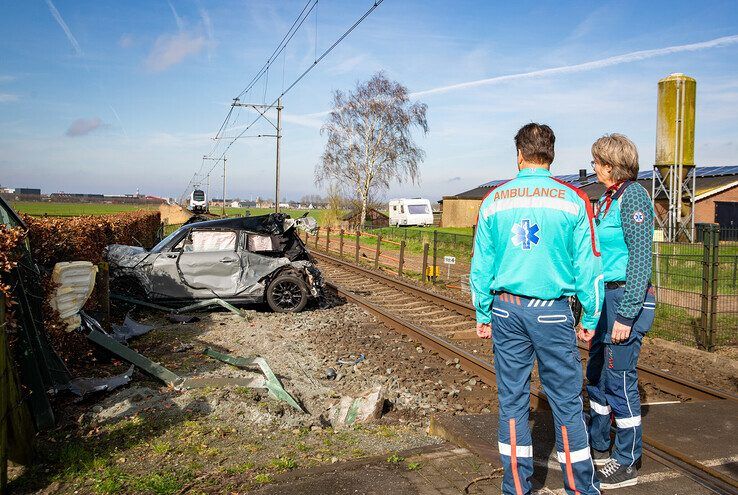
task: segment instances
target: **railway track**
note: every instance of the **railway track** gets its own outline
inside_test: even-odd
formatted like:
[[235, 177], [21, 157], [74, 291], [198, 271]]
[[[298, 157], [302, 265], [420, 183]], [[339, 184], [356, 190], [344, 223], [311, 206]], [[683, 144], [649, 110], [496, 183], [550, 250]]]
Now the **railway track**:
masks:
[[[473, 328], [474, 316], [473, 306], [418, 287], [408, 283], [356, 265], [323, 253], [311, 251], [323, 263], [321, 267], [329, 287], [342, 297], [362, 307], [389, 327], [408, 336], [449, 359], [458, 359], [461, 367], [490, 385], [496, 386], [495, 375], [488, 344], [467, 340], [468, 328]], [[738, 481], [681, 453], [644, 434], [644, 455], [667, 467], [678, 471], [707, 489], [718, 494], [738, 495]], [[691, 400], [727, 400], [738, 404], [738, 396], [683, 379], [669, 376], [656, 369], [641, 365], [637, 369], [642, 380], [655, 382], [659, 388], [682, 399]], [[547, 408], [547, 400], [543, 391], [531, 386], [531, 405], [534, 409]], [[481, 352], [480, 346], [487, 347], [486, 352]], [[580, 352], [586, 355], [586, 349], [580, 347]]]

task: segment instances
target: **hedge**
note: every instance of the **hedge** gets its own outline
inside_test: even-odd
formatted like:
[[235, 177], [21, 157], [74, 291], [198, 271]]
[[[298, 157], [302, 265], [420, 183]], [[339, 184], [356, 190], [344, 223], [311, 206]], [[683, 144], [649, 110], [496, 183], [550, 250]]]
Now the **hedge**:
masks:
[[142, 245], [150, 249], [156, 242], [161, 222], [159, 211], [137, 211], [108, 215], [73, 217], [33, 217], [25, 214], [22, 219], [28, 227], [29, 237], [34, 261], [51, 270], [56, 262], [71, 261], [89, 261], [96, 264], [102, 261], [103, 249], [110, 244]]

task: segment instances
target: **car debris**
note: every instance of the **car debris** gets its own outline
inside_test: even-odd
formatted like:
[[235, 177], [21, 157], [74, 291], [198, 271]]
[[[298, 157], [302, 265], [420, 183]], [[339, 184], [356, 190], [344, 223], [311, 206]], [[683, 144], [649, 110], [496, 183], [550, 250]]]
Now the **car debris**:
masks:
[[135, 366], [132, 365], [127, 371], [119, 375], [102, 378], [76, 378], [71, 381], [69, 385], [69, 390], [83, 400], [88, 395], [94, 393], [112, 391], [131, 382]]
[[336, 363], [340, 365], [356, 365], [360, 363], [365, 360], [365, 356], [363, 353], [356, 357], [354, 355], [350, 355], [348, 360], [346, 359], [340, 358], [336, 360]]
[[49, 301], [50, 306], [59, 313], [60, 318], [67, 324], [67, 333], [79, 328], [81, 321], [79, 312], [89, 298], [93, 291], [98, 267], [87, 261], [73, 261], [55, 263], [52, 273], [52, 280], [56, 285], [53, 297]]
[[155, 304], [188, 301], [200, 301], [206, 306], [217, 304], [229, 308], [223, 304], [267, 303], [274, 312], [300, 312], [310, 300], [323, 300], [323, 280], [313, 258], [296, 232], [297, 228], [312, 230], [317, 226], [314, 219], [307, 217], [293, 219], [283, 213], [272, 213], [267, 215], [202, 221], [184, 225], [164, 239], [151, 250], [133, 246], [109, 245], [103, 254], [110, 265], [111, 285], [117, 293], [124, 292], [130, 297], [141, 294], [146, 302]]
[[184, 379], [169, 370], [163, 366], [149, 359], [132, 349], [122, 344], [112, 337], [106, 334], [99, 323], [93, 318], [82, 311], [80, 313], [83, 324], [88, 330], [87, 338], [97, 344], [128, 362], [132, 364], [171, 387], [177, 390], [181, 389]]
[[112, 324], [112, 337], [120, 343], [126, 343], [128, 339], [146, 334], [152, 330], [154, 326], [139, 323], [134, 320], [127, 314], [122, 325]]
[[285, 391], [280, 382], [269, 366], [264, 358], [256, 356], [254, 357], [242, 357], [234, 356], [216, 351], [210, 348], [206, 348], [203, 352], [203, 354], [236, 367], [243, 368], [258, 366], [262, 372], [265, 378], [263, 382], [263, 386], [255, 385], [249, 385], [253, 388], [266, 388], [271, 396], [276, 399], [285, 402], [292, 407], [300, 412], [305, 413], [301, 406], [294, 400], [290, 394]]

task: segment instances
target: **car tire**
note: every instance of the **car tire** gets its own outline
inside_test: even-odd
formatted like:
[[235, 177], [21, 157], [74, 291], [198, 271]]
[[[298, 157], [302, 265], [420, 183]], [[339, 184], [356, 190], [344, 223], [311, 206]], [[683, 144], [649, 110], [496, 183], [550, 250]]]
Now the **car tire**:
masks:
[[270, 282], [266, 291], [266, 300], [270, 308], [275, 312], [285, 313], [302, 311], [307, 303], [308, 299], [308, 290], [303, 280], [295, 275], [286, 274], [280, 275]]

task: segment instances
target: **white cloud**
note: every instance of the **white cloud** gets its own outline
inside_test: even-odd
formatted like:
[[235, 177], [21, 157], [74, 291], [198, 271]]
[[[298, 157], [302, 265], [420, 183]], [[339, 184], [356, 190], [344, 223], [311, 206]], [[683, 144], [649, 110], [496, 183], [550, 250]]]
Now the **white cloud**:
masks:
[[129, 34], [125, 34], [120, 37], [118, 44], [121, 48], [129, 48], [133, 46], [134, 46], [135, 42], [133, 35]]
[[151, 52], [147, 58], [145, 63], [147, 68], [152, 71], [157, 72], [163, 71], [181, 62], [189, 56], [197, 54], [207, 45], [207, 41], [204, 36], [192, 34], [184, 31], [174, 35], [162, 35], [158, 37]]
[[104, 126], [103, 122], [98, 116], [90, 119], [82, 118], [76, 119], [69, 127], [66, 132], [67, 137], [77, 137], [86, 135]]
[[179, 31], [183, 31], [184, 27], [184, 25], [182, 19], [178, 14], [175, 8], [171, 2], [172, 1], [168, 1], [169, 6], [171, 10], [177, 26]]
[[63, 30], [66, 36], [73, 48], [77, 56], [81, 56], [82, 52], [79, 44], [75, 37], [62, 17], [60, 13], [51, 0], [46, 0], [46, 2], [52, 15], [56, 21]]
[[19, 100], [19, 95], [7, 93], [0, 93], [0, 103], [5, 103], [17, 101]]
[[0, 84], [12, 82], [16, 80], [16, 78], [15, 76], [5, 75], [0, 75]]
[[634, 62], [661, 56], [671, 55], [675, 53], [696, 51], [738, 44], [738, 35], [733, 35], [697, 43], [673, 46], [657, 49], [643, 50], [583, 63], [521, 73], [501, 76], [438, 87], [413, 93], [409, 96], [414, 98], [453, 91], [491, 85], [518, 80], [540, 78], [549, 76], [595, 70], [611, 66]]

